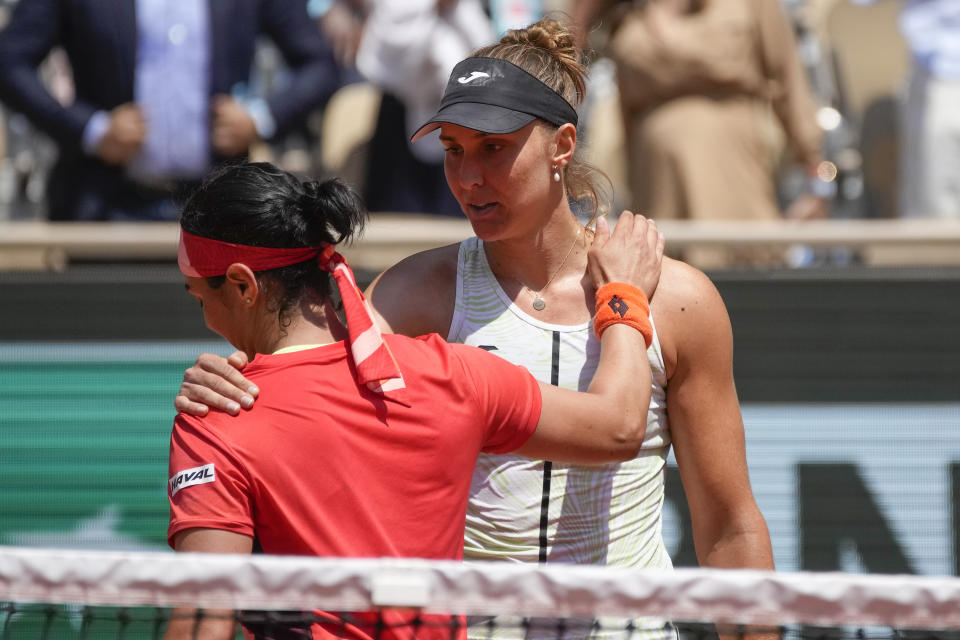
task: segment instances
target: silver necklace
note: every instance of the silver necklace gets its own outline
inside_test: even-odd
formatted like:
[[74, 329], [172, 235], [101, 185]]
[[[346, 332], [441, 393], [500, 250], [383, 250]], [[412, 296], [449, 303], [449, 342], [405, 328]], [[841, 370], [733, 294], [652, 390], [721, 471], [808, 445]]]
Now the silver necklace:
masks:
[[560, 271], [564, 265], [567, 259], [575, 247], [581, 231], [583, 227], [578, 227], [578, 231], [570, 248], [557, 268], [540, 290], [536, 291], [525, 285], [523, 285], [535, 295], [532, 304], [533, 309], [537, 311], [541, 311], [546, 307], [546, 302], [540, 294], [545, 290]]

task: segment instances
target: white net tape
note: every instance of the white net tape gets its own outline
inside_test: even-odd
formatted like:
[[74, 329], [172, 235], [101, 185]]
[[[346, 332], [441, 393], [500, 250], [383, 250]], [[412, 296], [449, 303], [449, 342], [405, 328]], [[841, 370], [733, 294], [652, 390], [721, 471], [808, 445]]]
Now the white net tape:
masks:
[[899, 628], [960, 629], [960, 578], [704, 569], [679, 569], [672, 571], [634, 570], [590, 566], [463, 563], [424, 560], [316, 558], [277, 556], [108, 552], [0, 547], [0, 601], [117, 606], [195, 606], [205, 608], [278, 610], [308, 607], [357, 612], [379, 607], [416, 607], [426, 613], [509, 614], [524, 616], [657, 616], [677, 620], [744, 624], [877, 625]]

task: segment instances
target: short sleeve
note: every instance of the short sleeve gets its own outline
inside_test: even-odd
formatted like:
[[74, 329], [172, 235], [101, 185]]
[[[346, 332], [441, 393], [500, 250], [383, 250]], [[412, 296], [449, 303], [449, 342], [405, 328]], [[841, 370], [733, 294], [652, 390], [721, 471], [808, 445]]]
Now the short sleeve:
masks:
[[250, 536], [254, 536], [252, 490], [251, 483], [237, 457], [218, 436], [215, 429], [204, 423], [202, 419], [181, 415], [176, 418], [171, 436], [167, 490], [170, 507], [170, 520], [168, 530], [168, 543], [172, 548], [175, 535], [180, 531], [191, 528], [221, 529]]
[[537, 381], [526, 369], [473, 346], [457, 344], [451, 346], [463, 364], [466, 375], [473, 383], [476, 393], [481, 420], [487, 429], [482, 449], [486, 453], [508, 453], [524, 445], [535, 430], [540, 418], [542, 398]]

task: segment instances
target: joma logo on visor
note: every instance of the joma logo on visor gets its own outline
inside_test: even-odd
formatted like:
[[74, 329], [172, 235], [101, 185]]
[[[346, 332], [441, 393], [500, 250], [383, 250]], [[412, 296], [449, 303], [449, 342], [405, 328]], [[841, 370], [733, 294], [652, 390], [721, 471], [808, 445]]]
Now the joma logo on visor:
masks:
[[209, 464], [181, 471], [170, 478], [168, 482], [171, 497], [175, 495], [178, 491], [186, 487], [215, 481], [215, 470], [213, 462]]
[[472, 71], [469, 76], [462, 76], [457, 79], [460, 84], [466, 84], [471, 82], [479, 78], [490, 77], [490, 74], [480, 71]]

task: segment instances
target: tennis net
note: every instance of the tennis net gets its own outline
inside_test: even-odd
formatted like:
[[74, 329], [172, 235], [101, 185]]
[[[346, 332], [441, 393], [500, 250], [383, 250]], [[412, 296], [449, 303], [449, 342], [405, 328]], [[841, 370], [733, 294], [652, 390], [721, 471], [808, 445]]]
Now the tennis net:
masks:
[[0, 547], [0, 638], [162, 638], [170, 619], [190, 621], [193, 637], [207, 637], [205, 623], [227, 620], [229, 638], [242, 626], [249, 636], [281, 639], [314, 637], [425, 638], [565, 638], [702, 638], [764, 633], [769, 637], [816, 638], [919, 638], [960, 640], [960, 578], [704, 569], [634, 570], [589, 566], [470, 563], [398, 559], [309, 558], [285, 556], [110, 552]]

